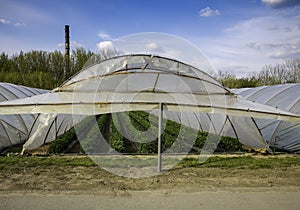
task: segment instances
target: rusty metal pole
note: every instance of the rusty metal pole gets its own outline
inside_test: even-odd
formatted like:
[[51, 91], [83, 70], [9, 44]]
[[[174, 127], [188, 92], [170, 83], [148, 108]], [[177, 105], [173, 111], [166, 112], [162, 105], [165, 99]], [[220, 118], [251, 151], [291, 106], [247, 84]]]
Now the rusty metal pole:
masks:
[[65, 63], [66, 61], [65, 66], [65, 79], [68, 79], [70, 76], [70, 34], [69, 27], [70, 29], [69, 25], [65, 25]]

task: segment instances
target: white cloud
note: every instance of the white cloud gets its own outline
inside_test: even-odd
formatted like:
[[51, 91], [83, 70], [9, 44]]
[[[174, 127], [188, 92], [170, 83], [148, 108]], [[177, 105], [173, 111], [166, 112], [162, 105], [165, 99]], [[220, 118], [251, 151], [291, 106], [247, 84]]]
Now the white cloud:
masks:
[[75, 48], [79, 48], [84, 47], [84, 45], [75, 41], [71, 41], [70, 45], [71, 43], [71, 47]]
[[261, 0], [263, 4], [264, 4], [275, 9], [279, 9], [280, 8], [294, 6], [300, 4], [300, 1], [298, 0]]
[[[182, 52], [172, 46], [173, 47], [169, 46], [166, 42], [161, 43], [155, 42], [151, 42], [147, 44], [146, 45], [146, 52], [149, 53], [147, 52], [155, 53], [162, 56], [166, 56], [170, 58], [177, 59], [175, 58], [179, 59], [181, 57], [182, 53]], [[175, 44], [174, 46], [176, 46]]]
[[150, 51], [155, 51], [159, 49], [159, 47], [157, 43], [156, 42], [152, 42], [148, 44], [147, 43], [146, 48]]
[[111, 40], [111, 36], [110, 35], [106, 33], [101, 32], [97, 35], [103, 40]]
[[245, 76], [253, 72], [258, 72], [263, 66], [280, 63], [284, 62], [288, 60], [300, 57], [300, 15], [294, 14], [284, 15], [276, 13], [271, 13], [271, 15], [261, 17], [257, 17], [242, 21], [240, 21], [228, 28], [218, 35], [211, 37], [193, 38], [203, 52], [206, 53], [209, 58], [218, 70], [234, 72], [236, 75]]
[[57, 46], [60, 47], [64, 47], [65, 45], [65, 43], [58, 43]]
[[219, 16], [220, 14], [219, 10], [212, 10], [208, 5], [207, 7], [199, 11], [199, 15], [203, 17]]
[[113, 57], [118, 55], [123, 54], [123, 52], [116, 48], [112, 42], [110, 41], [104, 41], [97, 43], [98, 53], [100, 55], [105, 59]]
[[3, 24], [4, 24], [17, 27], [22, 27], [26, 26], [25, 23], [21, 22], [12, 23], [10, 20], [2, 18], [0, 18], [0, 23]]
[[[84, 45], [79, 43], [75, 41], [71, 41], [70, 44], [71, 48], [79, 48], [84, 47]], [[59, 43], [57, 46], [61, 48], [61, 47], [65, 47], [65, 43]]]
[[113, 43], [110, 41], [104, 41], [97, 43], [97, 46], [99, 50], [101, 50], [105, 51], [110, 49], [114, 49]]
[[18, 22], [13, 25], [16, 27], [25, 27], [26, 26], [25, 23], [21, 22]]
[[291, 39], [283, 42], [273, 43], [250, 43], [246, 45], [249, 47], [255, 49], [264, 53], [266, 53], [267, 56], [271, 58], [278, 59], [286, 59], [300, 57], [300, 38], [295, 37]]
[[227, 32], [238, 39], [246, 41], [245, 45], [249, 48], [269, 58], [278, 59], [284, 59], [291, 58], [296, 56], [300, 56], [300, 31], [297, 26], [299, 17], [292, 17], [272, 16], [266, 17], [254, 18], [247, 21], [242, 22], [234, 27], [227, 30]]
[[0, 23], [5, 24], [10, 24], [10, 21], [6, 19], [2, 18], [0, 18]]

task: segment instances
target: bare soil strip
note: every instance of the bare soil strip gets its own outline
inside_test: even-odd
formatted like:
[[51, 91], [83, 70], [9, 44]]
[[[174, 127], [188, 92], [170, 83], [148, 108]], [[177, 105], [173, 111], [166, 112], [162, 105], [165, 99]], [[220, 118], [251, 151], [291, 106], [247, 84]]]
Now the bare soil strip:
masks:
[[[82, 192], [97, 195], [107, 195], [111, 196], [122, 195], [126, 196], [136, 191], [163, 191], [167, 193], [192, 193], [201, 191], [225, 189], [244, 188], [254, 189], [261, 188], [273, 190], [271, 188], [289, 187], [300, 188], [300, 165], [293, 165], [269, 168], [250, 169], [246, 167], [231, 167], [227, 168], [217, 167], [179, 167], [152, 177], [142, 178], [126, 178], [115, 175], [108, 172], [96, 165], [85, 166], [75, 165], [40, 165], [35, 162], [25, 164], [21, 161], [16, 163], [1, 166], [0, 175], [0, 190], [2, 194], [17, 192], [26, 193], [32, 192], [49, 193], [54, 193], [81, 194]], [[63, 157], [71, 160], [77, 157]], [[263, 155], [258, 158], [268, 158]], [[42, 159], [47, 161], [50, 159]]]

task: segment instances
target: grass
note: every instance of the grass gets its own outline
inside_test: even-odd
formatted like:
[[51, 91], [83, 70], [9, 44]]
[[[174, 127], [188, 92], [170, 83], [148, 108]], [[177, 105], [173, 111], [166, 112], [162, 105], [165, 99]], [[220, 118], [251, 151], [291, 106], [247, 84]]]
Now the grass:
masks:
[[[230, 157], [220, 157], [212, 156], [205, 163], [199, 164], [198, 158], [194, 158], [186, 157], [179, 163], [177, 167], [197, 167], [208, 168], [237, 169], [245, 169], [249, 170], [260, 169], [277, 169], [279, 168], [284, 169], [286, 168], [300, 165], [300, 156], [280, 157], [272, 157], [274, 156], [259, 158], [250, 156]], [[94, 167], [98, 165], [86, 156], [60, 156], [38, 157], [11, 156], [9, 157], [0, 157], [0, 170], [13, 169], [17, 170], [26, 168], [27, 169], [38, 167], [41, 168], [58, 167], [74, 167], [78, 166], [85, 167]], [[108, 160], [102, 164], [112, 167], [127, 167], [132, 164], [135, 166], [142, 167], [150, 165], [155, 165], [157, 160], [156, 157], [148, 156], [141, 158], [137, 156], [132, 156], [134, 157], [126, 159], [124, 158], [120, 159], [106, 158]], [[164, 157], [163, 163], [168, 163], [168, 157]], [[169, 159], [170, 163], [177, 160], [175, 159]]]
[[201, 164], [199, 164], [199, 162], [197, 158], [186, 158], [180, 162], [179, 166], [186, 167], [199, 167], [218, 168], [231, 169], [229, 168], [248, 169], [252, 170], [255, 169], [268, 169], [283, 168], [295, 166], [299, 166], [300, 164], [300, 156], [296, 157], [275, 157], [261, 158], [257, 158], [249, 156], [243, 156], [239, 157], [212, 157], [208, 159], [205, 163]]
[[83, 166], [85, 167], [96, 166], [96, 165], [90, 158], [86, 157], [79, 157], [81, 158], [73, 157], [52, 156], [46, 157], [31, 157], [15, 156], [12, 156], [8, 157], [0, 157], [0, 169], [3, 170], [8, 167], [16, 168], [18, 167], [25, 168], [23, 167], [29, 168], [38, 167], [36, 166], [43, 167], [49, 167], [54, 166], [58, 167], [75, 166]]

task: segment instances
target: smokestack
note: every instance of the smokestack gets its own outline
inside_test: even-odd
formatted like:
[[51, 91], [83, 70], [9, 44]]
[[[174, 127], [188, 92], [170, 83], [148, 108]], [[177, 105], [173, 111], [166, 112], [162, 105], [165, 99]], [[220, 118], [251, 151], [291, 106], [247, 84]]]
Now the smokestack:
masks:
[[65, 70], [65, 76], [67, 80], [71, 75], [70, 74], [70, 40], [69, 25], [65, 25], [65, 59], [66, 63]]

